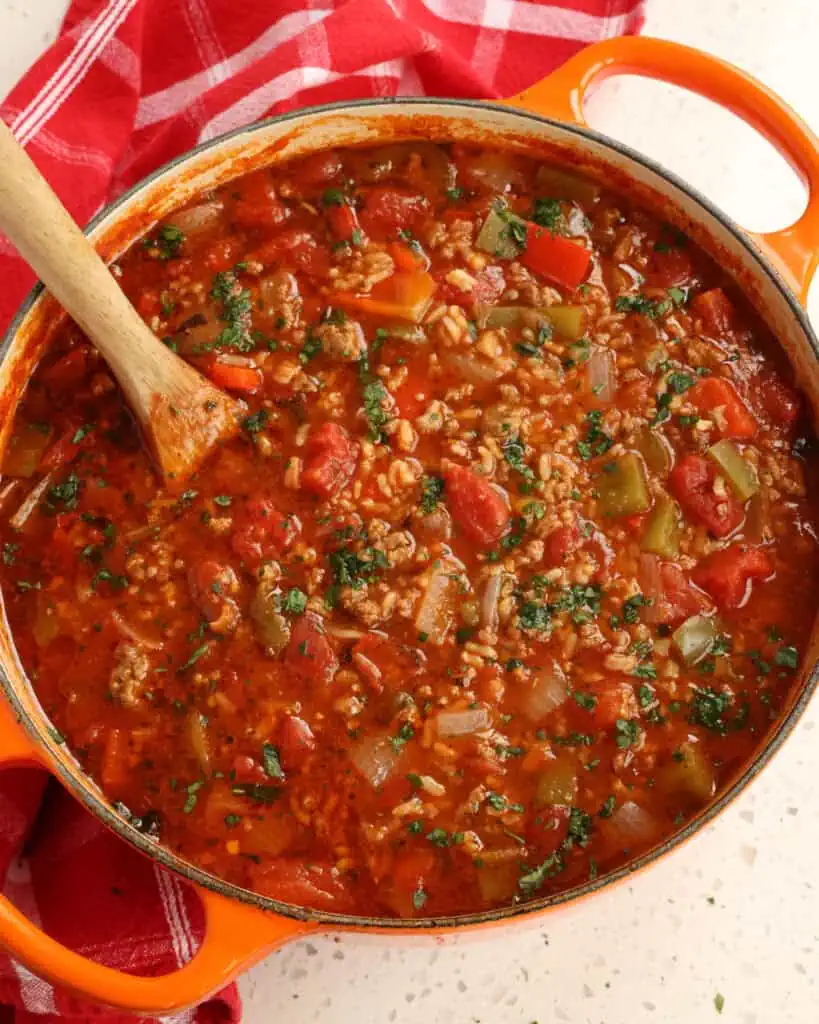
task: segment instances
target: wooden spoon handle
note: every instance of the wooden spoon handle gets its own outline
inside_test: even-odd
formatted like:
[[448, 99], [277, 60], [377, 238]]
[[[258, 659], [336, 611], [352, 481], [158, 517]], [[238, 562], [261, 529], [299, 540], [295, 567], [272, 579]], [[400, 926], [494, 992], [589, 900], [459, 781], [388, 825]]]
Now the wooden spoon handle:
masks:
[[5, 124], [0, 120], [0, 230], [5, 233], [47, 287], [102, 354], [122, 388], [166, 479], [180, 480], [194, 470], [215, 443], [236, 431], [239, 407], [157, 339], [142, 320], [106, 266]]
[[[0, 228], [9, 238], [46, 286], [94, 343], [118, 378], [130, 369], [135, 358], [155, 356], [156, 340], [119, 287], [106, 266], [6, 125], [0, 120]], [[122, 366], [122, 351], [128, 352], [128, 368]]]

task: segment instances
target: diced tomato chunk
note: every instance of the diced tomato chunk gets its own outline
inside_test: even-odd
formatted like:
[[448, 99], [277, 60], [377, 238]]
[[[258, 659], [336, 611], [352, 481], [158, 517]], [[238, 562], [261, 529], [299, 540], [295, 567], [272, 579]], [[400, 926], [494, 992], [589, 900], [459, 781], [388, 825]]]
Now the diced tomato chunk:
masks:
[[672, 470], [669, 476], [669, 488], [685, 512], [703, 524], [716, 537], [724, 537], [738, 527], [743, 518], [743, 506], [729, 493], [717, 495], [714, 491], [714, 484], [717, 474], [716, 466], [709, 460], [693, 453], [683, 457]]
[[734, 438], [741, 439], [754, 437], [757, 430], [757, 422], [731, 383], [723, 378], [713, 377], [701, 378], [685, 396], [694, 404], [702, 415], [709, 415], [716, 425], [720, 438]]
[[265, 265], [280, 263], [301, 271], [311, 276], [325, 277], [330, 265], [330, 253], [328, 247], [322, 244], [307, 230], [296, 228], [290, 228], [279, 233], [248, 256], [248, 260], [260, 262]]
[[247, 783], [254, 784], [267, 782], [268, 778], [261, 764], [253, 758], [247, 755], [238, 755], [233, 761], [231, 771], [231, 778], [238, 783]]
[[652, 286], [668, 288], [686, 285], [691, 281], [694, 272], [690, 256], [685, 249], [678, 247], [672, 247], [662, 250], [655, 250], [652, 257], [651, 268], [647, 276], [648, 281]]
[[213, 243], [204, 254], [203, 262], [210, 272], [223, 272], [233, 267], [240, 258], [242, 245], [239, 239], [228, 237], [219, 240]]
[[330, 864], [317, 863], [311, 859], [278, 857], [274, 859], [267, 859], [251, 871], [253, 890], [288, 904], [336, 913], [353, 913], [357, 907], [347, 879]]
[[578, 549], [582, 542], [582, 537], [579, 529], [575, 524], [559, 527], [550, 533], [545, 541], [547, 560], [554, 566], [562, 565], [569, 553]]
[[476, 282], [471, 293], [472, 304], [492, 304], [502, 295], [506, 287], [505, 277], [502, 268], [496, 265], [492, 265], [479, 272], [476, 276]]
[[246, 500], [240, 509], [234, 514], [231, 546], [234, 552], [248, 567], [255, 568], [264, 561], [273, 559], [285, 552], [300, 532], [301, 526], [299, 519], [295, 515], [282, 513], [271, 500], [264, 498], [251, 498]]
[[490, 483], [467, 468], [455, 465], [448, 468], [444, 474], [446, 501], [455, 522], [469, 539], [485, 547], [496, 544], [507, 531], [510, 521], [510, 511], [505, 494], [494, 487]]
[[750, 585], [753, 580], [765, 580], [773, 574], [773, 566], [769, 557], [764, 549], [740, 544], [736, 544], [719, 551], [714, 552], [695, 567], [692, 574], [694, 581], [711, 595], [722, 609], [730, 609], [740, 607], [745, 601], [750, 592]]
[[74, 440], [81, 432], [79, 423], [74, 423], [68, 427], [62, 435], [51, 445], [42, 458], [39, 468], [45, 471], [55, 469], [73, 460], [81, 449], [93, 443], [92, 431], [80, 436], [79, 441]]
[[382, 897], [395, 914], [403, 918], [409, 918], [421, 915], [429, 893], [434, 890], [441, 873], [439, 859], [434, 850], [421, 848], [409, 850], [396, 857]]
[[305, 159], [298, 167], [298, 181], [305, 184], [316, 186], [324, 185], [338, 178], [342, 170], [342, 159], [338, 152], [331, 150], [313, 154]]
[[430, 401], [429, 392], [429, 380], [422, 367], [418, 367], [415, 371], [411, 368], [404, 382], [399, 386], [394, 395], [394, 399], [400, 417], [412, 421], [422, 414]]
[[735, 328], [735, 308], [722, 289], [718, 287], [699, 294], [692, 300], [691, 307], [692, 311], [702, 319], [705, 327], [715, 336], [721, 337], [730, 333]]
[[71, 350], [45, 369], [40, 376], [41, 380], [52, 390], [62, 390], [75, 387], [85, 377], [88, 370], [89, 350], [84, 347], [78, 347]]
[[657, 613], [663, 617], [654, 620], [672, 624], [683, 620], [704, 610], [708, 605], [702, 594], [693, 587], [681, 568], [674, 563], [666, 562], [660, 566], [660, 575], [662, 592]]
[[397, 231], [410, 229], [429, 211], [429, 202], [423, 195], [395, 187], [379, 186], [371, 189], [365, 194], [362, 221], [368, 234], [380, 241], [395, 235]]
[[192, 563], [188, 571], [188, 586], [192, 600], [204, 617], [212, 624], [224, 614], [226, 604], [231, 602], [231, 596], [238, 588], [238, 580], [232, 568], [213, 559]]
[[375, 692], [403, 689], [407, 681], [417, 676], [423, 671], [426, 661], [425, 655], [419, 649], [397, 644], [386, 636], [375, 633], [367, 633], [358, 641], [353, 649], [353, 660], [359, 674], [363, 676]]
[[344, 428], [335, 423], [327, 422], [311, 433], [306, 447], [305, 456], [305, 466], [301, 481], [303, 490], [320, 498], [328, 498], [334, 496], [347, 484], [355, 469], [358, 456], [358, 445], [350, 437]]
[[585, 278], [591, 259], [591, 253], [584, 245], [560, 236], [554, 235], [547, 229], [533, 223], [527, 223], [527, 238], [526, 247], [520, 256], [520, 260], [525, 266], [552, 281], [569, 288], [576, 288]]
[[787, 385], [777, 376], [772, 374], [760, 380], [759, 387], [763, 408], [776, 423], [786, 427], [792, 427], [800, 417], [802, 403], [800, 394]]
[[232, 207], [232, 220], [242, 228], [272, 228], [280, 225], [287, 219], [289, 212], [285, 206], [277, 197], [272, 180], [267, 170], [262, 170], [244, 177], [238, 184], [240, 192]]
[[234, 223], [243, 228], [273, 228], [282, 224], [288, 219], [288, 210], [282, 203], [273, 197], [268, 202], [256, 204], [242, 201], [236, 202], [233, 208], [232, 218]]
[[599, 728], [606, 729], [613, 727], [618, 719], [629, 720], [639, 716], [639, 705], [632, 684], [624, 681], [604, 683], [603, 688], [594, 692], [597, 700], [593, 713], [595, 723]]
[[356, 210], [346, 202], [341, 204], [329, 206], [326, 211], [327, 219], [334, 237], [340, 241], [353, 241], [356, 232], [360, 233], [360, 227]]
[[301, 767], [316, 747], [316, 741], [309, 724], [299, 717], [289, 715], [284, 718], [279, 727], [278, 738], [278, 746], [282, 765], [286, 771], [292, 771]]
[[289, 642], [285, 652], [285, 662], [288, 669], [300, 681], [308, 685], [329, 685], [338, 669], [338, 659], [324, 631], [321, 618], [310, 611], [298, 618], [292, 630]]

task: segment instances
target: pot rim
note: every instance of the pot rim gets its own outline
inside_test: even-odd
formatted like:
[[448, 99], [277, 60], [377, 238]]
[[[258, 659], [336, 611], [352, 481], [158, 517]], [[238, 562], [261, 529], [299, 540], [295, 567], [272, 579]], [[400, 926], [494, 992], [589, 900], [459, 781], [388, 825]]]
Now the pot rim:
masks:
[[[758, 776], [794, 729], [819, 685], [819, 662], [803, 677], [798, 694], [785, 714], [772, 727], [764, 743], [725, 790], [685, 826], [639, 856], [612, 871], [552, 895], [506, 907], [442, 918], [401, 919], [338, 914], [282, 903], [226, 881], [207, 872], [145, 836], [117, 812], [98, 787], [83, 771], [83, 783], [53, 755], [54, 738], [45, 735], [28, 713], [4, 671], [0, 668], [0, 686], [17, 718], [37, 744], [48, 752], [51, 770], [74, 797], [122, 839], [192, 884], [256, 908], [294, 920], [309, 921], [338, 929], [414, 932], [463, 929], [471, 926], [502, 922], [565, 905], [600, 891], [650, 865], [676, 849], [714, 819]], [[631, 147], [589, 127], [563, 121], [497, 101], [427, 97], [377, 97], [312, 106], [279, 114], [224, 132], [191, 148], [148, 174], [97, 213], [82, 230], [88, 235], [164, 173], [183, 166], [195, 157], [245, 133], [249, 136], [270, 126], [319, 115], [398, 106], [435, 106], [451, 109], [490, 109], [536, 125], [546, 125], [609, 149], [661, 177], [717, 221], [737, 241], [786, 302], [819, 363], [819, 340], [811, 327], [805, 310], [773, 264], [753, 245], [750, 235], [699, 191], [675, 173]], [[39, 281], [27, 296], [0, 340], [0, 362], [4, 361], [23, 322], [45, 289]]]

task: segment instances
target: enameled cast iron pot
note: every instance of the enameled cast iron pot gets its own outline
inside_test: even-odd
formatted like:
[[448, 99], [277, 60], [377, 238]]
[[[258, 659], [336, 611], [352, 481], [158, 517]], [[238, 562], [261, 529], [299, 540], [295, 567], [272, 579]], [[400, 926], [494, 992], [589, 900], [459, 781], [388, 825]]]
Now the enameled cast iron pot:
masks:
[[[687, 233], [729, 271], [783, 344], [815, 412], [819, 409], [819, 343], [809, 327], [803, 307], [819, 250], [819, 141], [783, 102], [748, 75], [718, 60], [679, 45], [643, 38], [610, 40], [582, 51], [547, 79], [506, 103], [421, 99], [389, 101], [372, 100], [314, 108], [265, 121], [212, 139], [149, 177], [95, 219], [88, 232], [107, 260], [115, 259], [158, 220], [199, 193], [259, 167], [330, 146], [415, 139], [466, 141], [517, 149], [580, 168], [610, 186], [623, 189]], [[614, 873], [554, 896], [513, 907], [443, 920], [414, 921], [352, 918], [285, 905], [219, 880], [150, 842], [114, 811], [98, 787], [83, 774], [67, 750], [59, 745], [20, 665], [4, 615], [0, 635], [0, 764], [35, 763], [49, 769], [88, 809], [139, 850], [195, 885], [205, 905], [207, 932], [198, 954], [177, 972], [154, 978], [135, 977], [90, 962], [49, 938], [5, 899], [0, 897], [0, 942], [31, 970], [83, 996], [136, 1013], [164, 1013], [198, 1002], [282, 943], [320, 929], [434, 933], [537, 914], [592, 893], [654, 861], [712, 820], [767, 762], [793, 728], [818, 683], [819, 630], [814, 629], [804, 671], [790, 703], [755, 756], [712, 803], [682, 831]], [[799, 221], [782, 231], [758, 237], [740, 229], [692, 189], [645, 158], [589, 130], [583, 116], [583, 101], [592, 84], [616, 73], [640, 74], [686, 87], [729, 108], [767, 137], [784, 155], [809, 188], [808, 204]], [[53, 299], [35, 289], [10, 327], [0, 351], [0, 450], [7, 441], [14, 409], [59, 313]]]

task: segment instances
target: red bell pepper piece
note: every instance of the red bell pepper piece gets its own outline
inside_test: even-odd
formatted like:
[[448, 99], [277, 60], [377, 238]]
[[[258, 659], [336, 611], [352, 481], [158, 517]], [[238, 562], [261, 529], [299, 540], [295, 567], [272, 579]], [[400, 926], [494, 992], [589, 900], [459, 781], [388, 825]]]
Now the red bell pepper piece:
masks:
[[715, 493], [713, 487], [717, 474], [716, 468], [709, 460], [697, 455], [691, 454], [682, 458], [669, 475], [669, 488], [687, 514], [692, 516], [708, 528], [715, 537], [724, 537], [733, 531], [743, 519], [742, 505], [730, 494], [720, 495]]
[[695, 583], [710, 594], [721, 608], [726, 609], [736, 608], [744, 604], [750, 592], [750, 585], [753, 580], [765, 580], [773, 574], [773, 567], [765, 549], [736, 544], [719, 551], [715, 552], [702, 561], [693, 571], [692, 576]]
[[591, 252], [580, 243], [551, 234], [550, 230], [528, 221], [526, 249], [520, 254], [520, 260], [526, 267], [559, 284], [569, 288], [576, 288], [586, 276], [591, 258]]
[[716, 413], [712, 417], [716, 424], [721, 438], [736, 438], [741, 439], [754, 437], [757, 430], [757, 421], [742, 400], [731, 383], [723, 378], [707, 377], [699, 380], [689, 392], [687, 396], [701, 414]]

